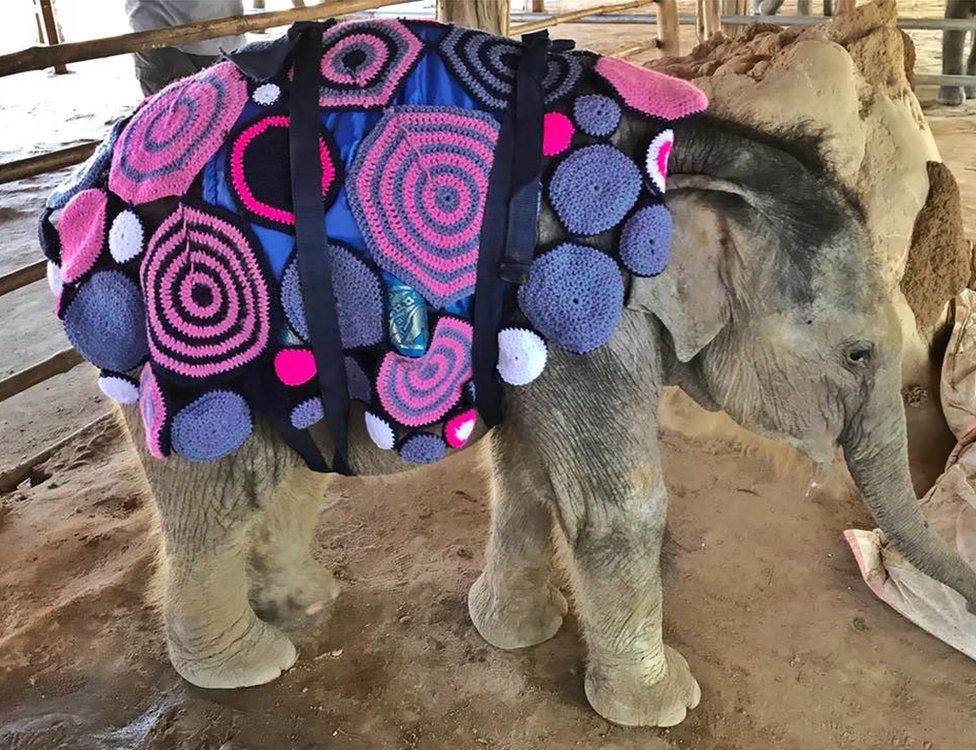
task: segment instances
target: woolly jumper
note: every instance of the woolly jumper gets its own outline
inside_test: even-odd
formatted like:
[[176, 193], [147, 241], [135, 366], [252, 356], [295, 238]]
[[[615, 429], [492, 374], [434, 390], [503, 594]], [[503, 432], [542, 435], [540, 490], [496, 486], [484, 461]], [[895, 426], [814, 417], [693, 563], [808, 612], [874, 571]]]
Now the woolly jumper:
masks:
[[[548, 345], [583, 355], [607, 342], [623, 312], [627, 276], [660, 274], [667, 261], [671, 224], [663, 198], [673, 122], [704, 110], [705, 96], [688, 83], [534, 34], [520, 42], [433, 22], [372, 20], [297, 25], [278, 41], [244, 47], [207, 70], [172, 84], [113, 127], [106, 141], [49, 197], [39, 229], [59, 316], [74, 347], [101, 370], [100, 385], [111, 398], [140, 404], [151, 454], [209, 461], [230, 454], [249, 437], [256, 412], [267, 414], [313, 469], [344, 471], [349, 400], [364, 401], [367, 431], [380, 449], [397, 451], [406, 462], [429, 463], [466, 444], [479, 415], [490, 427], [502, 418], [501, 385], [526, 386], [544, 370]], [[565, 231], [560, 241], [536, 247], [536, 223], [542, 200]], [[331, 462], [322, 458], [306, 430], [326, 419], [337, 451]], [[646, 134], [640, 153], [625, 153], [615, 144], [623, 128]], [[610, 234], [613, 254], [593, 246], [593, 239]]]

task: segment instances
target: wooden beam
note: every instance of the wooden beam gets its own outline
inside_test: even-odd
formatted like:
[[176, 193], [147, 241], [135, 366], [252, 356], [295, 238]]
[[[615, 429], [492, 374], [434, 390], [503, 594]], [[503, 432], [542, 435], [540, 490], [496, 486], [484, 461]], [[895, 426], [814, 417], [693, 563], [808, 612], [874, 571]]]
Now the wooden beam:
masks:
[[51, 67], [59, 63], [68, 63], [101, 58], [226, 36], [242, 34], [279, 26], [289, 25], [297, 21], [317, 20], [397, 4], [403, 0], [329, 0], [321, 4], [286, 10], [205, 20], [179, 26], [143, 31], [79, 42], [64, 43], [49, 47], [36, 46], [0, 56], [0, 76]]
[[657, 6], [657, 35], [658, 45], [663, 56], [680, 56], [679, 28], [677, 4], [676, 0], [653, 0]]
[[510, 9], [508, 0], [436, 0], [436, 17], [440, 21], [483, 30], [493, 34], [508, 35], [510, 22], [509, 23]]
[[83, 361], [82, 357], [72, 347], [63, 350], [40, 362], [14, 374], [0, 382], [0, 403], [52, 377], [68, 371]]
[[43, 260], [17, 269], [0, 277], [0, 297], [22, 287], [42, 279], [46, 277], [46, 261]]
[[94, 141], [35, 156], [0, 164], [0, 184], [11, 182], [64, 168], [81, 162], [88, 158], [98, 145]]
[[28, 458], [15, 466], [0, 473], [0, 494], [9, 492], [31, 476], [34, 468], [48, 460], [57, 452], [99, 426], [109, 424], [114, 416], [114, 412], [110, 412], [97, 418], [48, 447]]
[[512, 26], [509, 33], [510, 36], [519, 35], [547, 28], [558, 24], [570, 22], [592, 15], [612, 13], [635, 8], [647, 2], [647, 0], [637, 0], [633, 2], [600, 5], [595, 7], [582, 8], [564, 13], [556, 14], [536, 21], [532, 21]]
[[700, 0], [702, 12], [702, 27], [703, 39], [707, 40], [714, 36], [721, 31], [720, 4], [721, 0]]

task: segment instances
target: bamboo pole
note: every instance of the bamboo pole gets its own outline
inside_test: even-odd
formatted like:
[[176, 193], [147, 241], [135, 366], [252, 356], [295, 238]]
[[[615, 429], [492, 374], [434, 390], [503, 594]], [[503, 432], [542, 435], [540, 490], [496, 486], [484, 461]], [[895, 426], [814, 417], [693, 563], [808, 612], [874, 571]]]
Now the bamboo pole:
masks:
[[[48, 46], [60, 44], [61, 40], [52, 0], [36, 0], [40, 21], [39, 25], [43, 31], [43, 37], [42, 41]], [[54, 67], [55, 74], [66, 74], [69, 72], [67, 68], [64, 64], [56, 64]]]
[[81, 162], [88, 158], [97, 146], [97, 142], [90, 142], [23, 159], [0, 164], [0, 184], [11, 182], [64, 168]]
[[0, 277], [0, 297], [22, 287], [35, 282], [44, 278], [46, 274], [46, 261], [43, 260], [17, 269]]
[[68, 371], [83, 361], [81, 357], [75, 349], [67, 348], [38, 363], [16, 373], [0, 381], [0, 403], [52, 377]]
[[663, 56], [675, 56], [680, 55], [679, 28], [677, 5], [676, 0], [654, 0], [657, 6], [657, 35], [658, 45]]
[[183, 25], [77, 42], [64, 43], [49, 47], [36, 46], [0, 56], [0, 76], [47, 68], [60, 63], [68, 63], [101, 58], [127, 53], [257, 31], [278, 26], [285, 26], [297, 21], [317, 20], [397, 4], [403, 0], [328, 0], [322, 4], [280, 11], [205, 20]]
[[573, 11], [554, 15], [538, 20], [515, 25], [511, 27], [509, 35], [514, 36], [533, 32], [559, 24], [574, 21], [592, 15], [610, 13], [635, 8], [647, 2], [647, 0], [638, 0], [633, 2], [600, 5], [596, 7], [578, 9]]

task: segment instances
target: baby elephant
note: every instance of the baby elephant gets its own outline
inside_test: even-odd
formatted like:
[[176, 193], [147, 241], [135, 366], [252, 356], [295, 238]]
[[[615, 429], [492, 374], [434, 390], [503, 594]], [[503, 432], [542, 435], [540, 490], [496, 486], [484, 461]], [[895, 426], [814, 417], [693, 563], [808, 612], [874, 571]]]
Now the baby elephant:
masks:
[[837, 445], [878, 524], [908, 560], [976, 605], [976, 574], [923, 522], [909, 477], [900, 382], [900, 330], [889, 296], [873, 265], [862, 213], [805, 143], [777, 141], [699, 114], [705, 98], [688, 83], [532, 36], [523, 43], [430, 22], [358, 21], [293, 29], [283, 42], [245, 51], [143, 103], [71, 182], [51, 197], [40, 229], [59, 296], [57, 306], [72, 343], [102, 370], [101, 387], [119, 401], [159, 511], [163, 539], [165, 635], [173, 667], [195, 686], [228, 688], [265, 684], [293, 665], [298, 655], [287, 635], [255, 614], [316, 608], [336, 597], [336, 581], [312, 557], [313, 530], [332, 490], [327, 465], [365, 477], [405, 470], [484, 439], [491, 462], [491, 526], [482, 574], [472, 584], [467, 602], [474, 626], [488, 642], [504, 650], [530, 647], [555, 635], [568, 606], [554, 579], [554, 543], [560, 544], [588, 654], [585, 693], [599, 715], [622, 725], [672, 726], [702, 695], [685, 657], [663, 642], [660, 556], [667, 511], [655, 415], [664, 385], [678, 385], [703, 406], [821, 460], [831, 460]]

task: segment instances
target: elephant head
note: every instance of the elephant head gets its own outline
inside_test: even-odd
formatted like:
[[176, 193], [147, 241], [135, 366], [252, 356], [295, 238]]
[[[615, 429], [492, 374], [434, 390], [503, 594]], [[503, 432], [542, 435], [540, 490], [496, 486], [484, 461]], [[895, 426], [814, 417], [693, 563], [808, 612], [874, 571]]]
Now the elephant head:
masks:
[[928, 528], [918, 506], [908, 468], [905, 416], [900, 391], [901, 338], [894, 309], [872, 258], [870, 242], [859, 207], [828, 174], [819, 160], [815, 144], [793, 136], [782, 143], [711, 118], [679, 127], [671, 159], [668, 192], [674, 227], [671, 261], [661, 276], [636, 280], [628, 304], [653, 314], [667, 331], [672, 353], [668, 363], [675, 380], [706, 407], [722, 409], [745, 428], [796, 447], [818, 460], [831, 460], [839, 442], [852, 477], [879, 525], [898, 550], [919, 569], [965, 596], [971, 610], [976, 610], [976, 572]]

